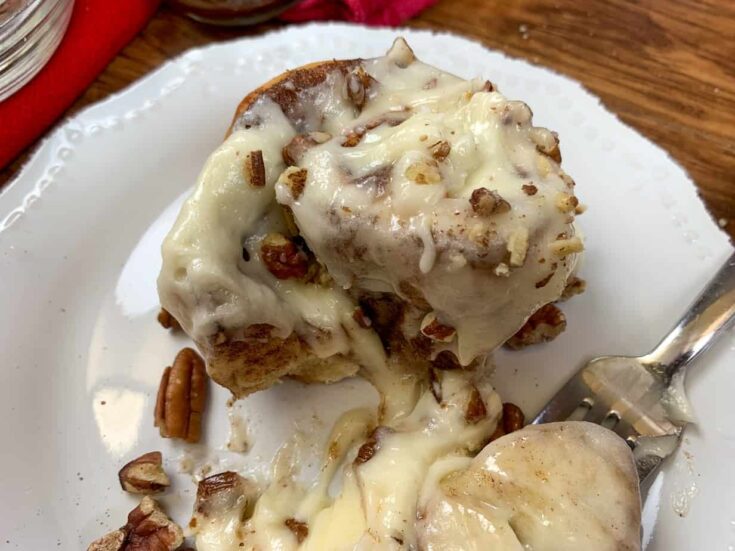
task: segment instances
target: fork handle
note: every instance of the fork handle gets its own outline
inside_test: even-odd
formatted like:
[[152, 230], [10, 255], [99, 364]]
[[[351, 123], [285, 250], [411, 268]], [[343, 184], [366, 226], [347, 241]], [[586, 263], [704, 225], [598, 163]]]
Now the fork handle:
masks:
[[730, 324], [735, 317], [735, 253], [733, 253], [671, 331], [657, 346], [652, 352], [641, 359], [667, 382], [714, 342]]

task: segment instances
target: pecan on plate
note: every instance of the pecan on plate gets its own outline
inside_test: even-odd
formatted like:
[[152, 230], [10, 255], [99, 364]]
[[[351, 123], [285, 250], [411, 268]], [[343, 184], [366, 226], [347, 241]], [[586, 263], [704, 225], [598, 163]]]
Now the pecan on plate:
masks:
[[164, 371], [159, 388], [156, 404], [154, 425], [159, 428], [161, 436], [167, 438], [180, 438], [192, 443], [198, 442], [200, 438], [202, 417], [206, 401], [206, 394], [207, 378], [204, 361], [198, 353], [190, 348], [184, 348], [177, 354], [172, 367], [167, 367]]
[[87, 551], [174, 551], [180, 548], [183, 543], [183, 530], [165, 514], [156, 501], [148, 496], [145, 496], [137, 507], [129, 513], [127, 524], [118, 530], [114, 531], [91, 543]]
[[130, 493], [141, 494], [152, 494], [159, 493], [166, 489], [170, 485], [170, 481], [162, 466], [162, 454], [156, 451], [147, 453], [127, 463], [119, 472], [119, 480], [123, 490]]

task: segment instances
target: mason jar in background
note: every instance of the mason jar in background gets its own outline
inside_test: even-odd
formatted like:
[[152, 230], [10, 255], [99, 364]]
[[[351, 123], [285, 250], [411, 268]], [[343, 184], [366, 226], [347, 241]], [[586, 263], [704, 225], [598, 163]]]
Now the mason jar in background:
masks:
[[296, 0], [169, 0], [169, 4], [176, 9], [197, 21], [219, 25], [247, 25], [261, 22], [276, 16], [290, 6], [296, 3]]

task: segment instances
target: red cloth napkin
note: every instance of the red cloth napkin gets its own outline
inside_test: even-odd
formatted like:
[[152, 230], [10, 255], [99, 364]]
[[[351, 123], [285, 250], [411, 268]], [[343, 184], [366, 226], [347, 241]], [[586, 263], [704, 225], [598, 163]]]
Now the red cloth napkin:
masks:
[[5, 165], [49, 127], [107, 65], [121, 48], [139, 31], [157, 8], [160, 0], [124, 0], [124, 8], [118, 1], [102, 0], [76, 0], [67, 32], [57, 50], [44, 68], [28, 83], [16, 93], [0, 103], [0, 167]]
[[316, 20], [343, 20], [371, 25], [397, 26], [412, 17], [424, 9], [436, 3], [438, 0], [304, 0], [282, 14], [280, 18], [286, 21], [297, 22]]

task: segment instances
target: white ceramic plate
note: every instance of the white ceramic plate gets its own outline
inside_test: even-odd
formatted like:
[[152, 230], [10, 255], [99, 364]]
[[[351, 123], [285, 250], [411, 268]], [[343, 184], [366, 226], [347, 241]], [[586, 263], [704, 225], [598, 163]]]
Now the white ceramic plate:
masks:
[[[226, 391], [213, 389], [206, 426], [206, 445], [191, 447], [160, 439], [152, 426], [152, 410], [161, 370], [187, 340], [163, 332], [154, 319], [159, 306], [154, 283], [160, 264], [159, 245], [208, 153], [219, 144], [236, 105], [244, 94], [283, 70], [317, 59], [375, 56], [386, 50], [398, 32], [341, 25], [314, 25], [188, 52], [119, 94], [78, 114], [51, 134], [11, 186], [0, 195], [0, 347], [1, 352], [0, 548], [32, 550], [83, 549], [94, 538], [120, 525], [135, 501], [119, 489], [115, 474], [125, 461], [143, 452], [161, 449], [173, 474], [183, 453], [218, 470], [231, 467], [262, 475], [273, 453], [294, 430], [322, 435], [339, 411], [351, 404], [375, 401], [375, 393], [360, 380], [327, 387], [287, 383], [238, 403], [253, 446], [249, 454], [227, 452]], [[534, 413], [585, 358], [604, 353], [639, 354], [652, 348], [732, 249], [726, 237], [710, 219], [686, 174], [663, 151], [618, 121], [576, 82], [458, 37], [402, 30], [421, 59], [466, 77], [481, 75], [494, 81], [507, 96], [526, 100], [534, 110], [536, 123], [560, 132], [565, 169], [578, 181], [578, 194], [590, 209], [580, 220], [589, 248], [581, 274], [590, 282], [588, 292], [564, 305], [569, 321], [567, 332], [553, 343], [519, 353], [498, 353], [496, 383], [501, 395]], [[735, 545], [735, 477], [731, 476], [735, 453], [735, 341], [730, 334], [695, 365], [687, 384], [700, 424], [688, 428], [683, 446], [657, 479], [645, 510], [645, 542], [654, 550], [733, 549]], [[177, 473], [165, 505], [181, 523], [187, 521], [196, 489], [189, 476]]]

